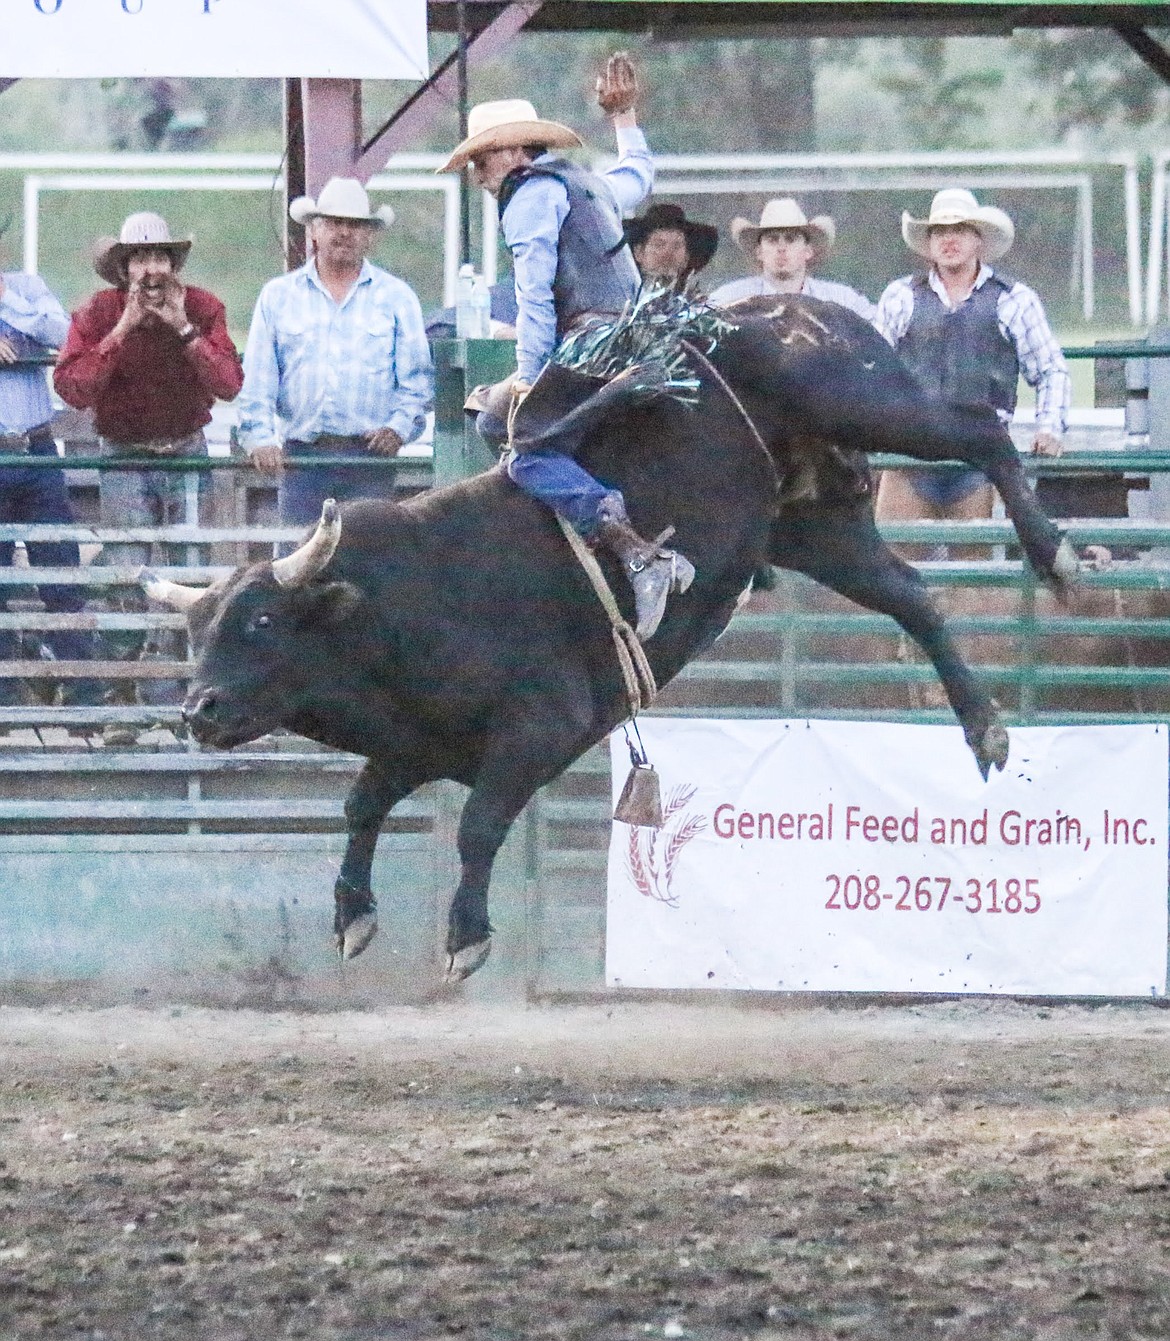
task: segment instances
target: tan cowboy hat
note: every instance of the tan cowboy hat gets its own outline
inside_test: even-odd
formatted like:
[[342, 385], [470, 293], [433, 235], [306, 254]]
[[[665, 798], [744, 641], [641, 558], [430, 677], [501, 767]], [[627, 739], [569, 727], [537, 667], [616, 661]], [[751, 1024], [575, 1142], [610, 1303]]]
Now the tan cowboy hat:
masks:
[[332, 177], [322, 189], [316, 201], [308, 196], [299, 197], [289, 205], [289, 216], [298, 224], [305, 225], [317, 218], [326, 217], [360, 221], [378, 229], [386, 228], [394, 221], [395, 215], [390, 205], [383, 205], [371, 213], [369, 197], [361, 182], [354, 178]]
[[929, 229], [934, 226], [967, 224], [975, 228], [983, 240], [983, 261], [990, 263], [1006, 254], [1014, 243], [1014, 223], [1003, 210], [990, 206], [980, 206], [969, 189], [949, 188], [939, 191], [933, 198], [928, 219], [916, 220], [906, 211], [902, 217], [902, 237], [911, 250], [925, 257], [929, 256]]
[[478, 154], [494, 149], [538, 145], [549, 147], [580, 147], [583, 142], [577, 134], [565, 125], [539, 118], [532, 104], [522, 98], [483, 103], [471, 108], [468, 118], [468, 135], [455, 149], [446, 163], [436, 171], [443, 173], [459, 170]]
[[175, 272], [180, 271], [192, 246], [192, 239], [176, 240], [171, 238], [167, 222], [157, 213], [144, 211], [132, 214], [123, 222], [118, 239], [108, 237], [98, 238], [93, 247], [93, 264], [98, 275], [109, 284], [119, 287], [127, 283], [126, 260], [130, 252], [143, 247], [155, 247], [169, 251]]
[[824, 260], [831, 250], [835, 240], [835, 224], [828, 215], [820, 215], [809, 219], [794, 198], [770, 199], [764, 206], [758, 225], [739, 216], [731, 222], [732, 237], [742, 250], [754, 257], [761, 232], [778, 229], [799, 229], [805, 232], [813, 251], [812, 265]]

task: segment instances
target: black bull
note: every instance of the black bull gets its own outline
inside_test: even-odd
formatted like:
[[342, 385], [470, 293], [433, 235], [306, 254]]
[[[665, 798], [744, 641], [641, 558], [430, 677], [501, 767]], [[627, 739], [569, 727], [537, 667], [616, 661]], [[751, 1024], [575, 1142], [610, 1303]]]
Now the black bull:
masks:
[[[463, 978], [480, 966], [491, 947], [487, 897], [492, 862], [512, 823], [535, 792], [628, 717], [628, 705], [606, 615], [552, 517], [497, 470], [398, 504], [370, 501], [329, 509], [307, 546], [289, 559], [246, 567], [204, 593], [148, 580], [151, 595], [187, 609], [198, 661], [184, 713], [199, 742], [229, 749], [279, 726], [368, 759], [345, 804], [348, 841], [335, 891], [337, 947], [347, 958], [361, 952], [377, 930], [370, 874], [380, 828], [393, 805], [426, 782], [449, 778], [470, 787], [457, 832], [462, 874], [448, 914], [448, 977]], [[632, 518], [645, 535], [672, 525], [698, 576], [686, 595], [674, 598], [646, 652], [660, 686], [709, 645], [730, 620], [738, 597], [765, 556], [896, 618], [932, 657], [983, 774], [1006, 759], [1007, 739], [991, 699], [965, 667], [915, 570], [894, 556], [876, 534], [864, 451], [900, 450], [928, 459], [962, 458], [984, 470], [997, 485], [1033, 564], [1049, 579], [1067, 570], [1069, 551], [1035, 503], [1007, 434], [991, 415], [926, 403], [884, 341], [850, 313], [807, 300], [787, 300], [740, 320], [711, 356], [727, 385], [704, 368], [698, 409], [663, 399], [641, 405], [609, 387], [575, 416], [580, 461], [596, 476], [623, 489]], [[612, 567], [609, 581], [628, 618], [633, 616], [627, 583]], [[770, 460], [744, 419], [745, 410], [768, 445]]]

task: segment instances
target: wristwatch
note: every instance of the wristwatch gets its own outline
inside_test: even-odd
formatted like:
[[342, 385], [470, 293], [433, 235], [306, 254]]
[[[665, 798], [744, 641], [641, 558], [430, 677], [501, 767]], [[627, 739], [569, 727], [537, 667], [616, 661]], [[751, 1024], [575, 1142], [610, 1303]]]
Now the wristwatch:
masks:
[[190, 344], [199, 336], [199, 332], [196, 326], [189, 321], [182, 329], [177, 332], [179, 339], [185, 344]]

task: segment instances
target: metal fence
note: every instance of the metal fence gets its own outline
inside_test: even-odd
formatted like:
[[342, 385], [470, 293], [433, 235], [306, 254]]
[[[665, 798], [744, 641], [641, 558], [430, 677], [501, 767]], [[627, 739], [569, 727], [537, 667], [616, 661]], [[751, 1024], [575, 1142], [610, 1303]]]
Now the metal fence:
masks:
[[[352, 1002], [411, 998], [433, 984], [441, 919], [454, 882], [453, 839], [460, 797], [454, 787], [429, 787], [394, 810], [377, 876], [396, 926], [359, 975], [334, 981], [325, 971], [331, 891], [344, 831], [342, 801], [360, 761], [281, 732], [229, 753], [205, 752], [182, 731], [177, 704], [64, 707], [43, 701], [0, 709], [0, 849], [17, 899], [0, 905], [0, 985], [77, 981], [105, 985], [116, 998], [130, 982], [192, 999], [305, 999]], [[1001, 700], [1009, 724], [1163, 719], [1170, 710], [1170, 523], [1117, 517], [1067, 523], [1074, 545], [1104, 544], [1125, 555], [1103, 571], [1087, 567], [1071, 609], [1058, 608], [1015, 552], [1007, 522], [916, 523], [884, 528], [896, 543], [986, 545], [986, 558], [924, 562], [920, 570], [944, 602], [962, 598], [951, 625]], [[654, 712], [950, 722], [951, 712], [932, 695], [934, 676], [885, 617], [861, 611], [788, 574], [734, 621], [727, 635], [667, 688]], [[543, 993], [603, 986], [604, 862], [609, 830], [608, 757], [595, 749], [545, 792], [523, 818], [499, 863], [492, 895], [500, 952], [475, 994], [508, 984]], [[188, 562], [160, 568], [177, 581], [209, 581], [299, 535], [272, 520], [272, 489], [238, 456], [151, 462], [187, 474], [188, 515], [182, 525], [127, 530], [90, 525], [0, 525], [0, 541], [73, 540], [85, 547], [130, 540], [184, 547]], [[511, 362], [508, 343], [439, 343], [435, 457], [387, 460], [403, 494], [473, 473], [492, 461], [461, 412], [467, 387], [496, 379]], [[38, 636], [63, 628], [113, 632], [179, 633], [186, 620], [171, 612], [48, 614], [27, 598], [0, 615], [0, 629]], [[1137, 449], [1132, 448], [1030, 463], [1040, 473], [1100, 472], [1170, 479], [1170, 453]], [[0, 568], [0, 597], [41, 582], [78, 585], [95, 598], [137, 574], [85, 562], [76, 568]], [[75, 454], [64, 458], [0, 457], [0, 466], [64, 469], [83, 512], [99, 471], [136, 468], [142, 463]], [[101, 662], [96, 672], [107, 681], [187, 681], [190, 653], [145, 661]], [[0, 661], [0, 677], [42, 686], [95, 674], [95, 662]], [[198, 476], [209, 471], [219, 483], [213, 516], [197, 516]], [[110, 748], [99, 733], [112, 723], [134, 731], [134, 745]], [[159, 879], [172, 892], [161, 924], [154, 904]], [[50, 917], [60, 935], [39, 934]]]

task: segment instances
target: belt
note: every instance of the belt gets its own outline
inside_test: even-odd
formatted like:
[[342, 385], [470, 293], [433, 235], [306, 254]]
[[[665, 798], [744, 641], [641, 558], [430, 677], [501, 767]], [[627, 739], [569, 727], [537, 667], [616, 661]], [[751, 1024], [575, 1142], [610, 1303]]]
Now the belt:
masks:
[[102, 442], [114, 456], [143, 457], [167, 457], [189, 455], [202, 455], [206, 445], [206, 438], [201, 428], [193, 432], [172, 439], [162, 440], [139, 440], [127, 442], [119, 442], [103, 437]]
[[345, 435], [337, 434], [324, 434], [313, 440], [288, 440], [285, 445], [291, 449], [302, 449], [326, 451], [335, 446], [359, 446], [363, 448], [368, 448], [369, 442], [368, 434]]

